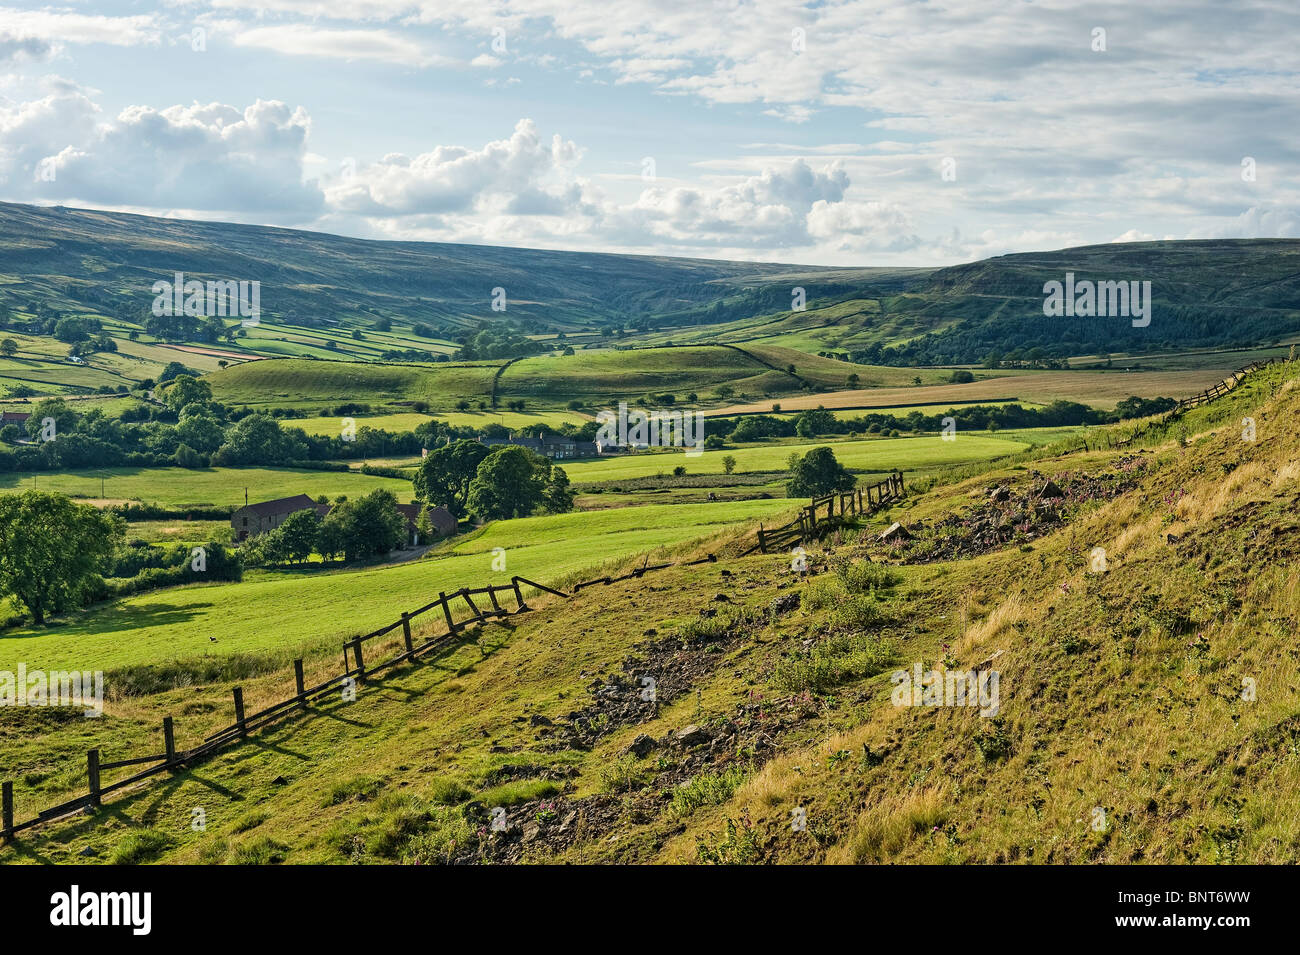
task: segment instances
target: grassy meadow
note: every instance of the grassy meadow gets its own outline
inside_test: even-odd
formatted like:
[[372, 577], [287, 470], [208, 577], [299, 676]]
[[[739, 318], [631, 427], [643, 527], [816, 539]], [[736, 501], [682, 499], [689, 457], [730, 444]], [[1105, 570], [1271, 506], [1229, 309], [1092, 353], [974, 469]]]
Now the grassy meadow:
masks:
[[956, 435], [956, 440], [944, 441], [939, 435], [855, 440], [831, 440], [761, 445], [722, 450], [707, 450], [693, 457], [679, 451], [635, 453], [596, 460], [581, 460], [561, 463], [571, 480], [578, 482], [616, 481], [671, 473], [676, 466], [685, 467], [688, 474], [724, 474], [723, 457], [735, 457], [737, 473], [756, 471], [784, 471], [791, 453], [803, 454], [812, 448], [825, 445], [831, 447], [840, 463], [852, 469], [870, 471], [909, 470], [982, 460], [1023, 450], [1030, 443], [1016, 438], [969, 432]]
[[32, 489], [61, 493], [95, 502], [119, 503], [132, 502], [152, 503], [168, 507], [240, 507], [245, 503], [245, 488], [251, 503], [303, 493], [316, 497], [324, 494], [334, 498], [342, 494], [354, 497], [379, 488], [389, 489], [403, 503], [412, 500], [412, 487], [408, 481], [344, 471], [280, 468], [135, 468], [119, 467], [80, 471], [27, 474], [0, 474], [0, 493]]
[[[514, 574], [549, 583], [581, 569], [703, 537], [735, 525], [791, 511], [798, 502], [778, 499], [714, 504], [659, 505], [528, 518], [493, 523], [472, 535], [451, 539], [449, 549], [407, 563], [358, 570], [250, 572], [244, 581], [156, 591], [90, 609], [51, 629], [18, 628], [0, 632], [0, 669], [13, 668], [21, 659], [31, 668], [114, 669], [212, 656], [271, 652], [288, 660], [296, 653], [339, 647], [345, 638], [372, 630], [437, 597], [438, 591], [508, 582]], [[493, 572], [494, 548], [505, 550], [506, 570]]]

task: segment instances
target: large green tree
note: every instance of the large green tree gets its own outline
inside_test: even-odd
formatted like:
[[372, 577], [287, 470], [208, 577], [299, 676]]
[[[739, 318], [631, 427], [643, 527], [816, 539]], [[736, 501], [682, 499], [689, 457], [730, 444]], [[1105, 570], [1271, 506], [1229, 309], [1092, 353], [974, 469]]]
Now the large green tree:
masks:
[[226, 440], [217, 451], [218, 459], [213, 464], [230, 465], [255, 464], [266, 465], [283, 464], [306, 457], [306, 446], [291, 435], [284, 432], [276, 420], [264, 414], [252, 414], [242, 419], [226, 432]]
[[476, 441], [463, 439], [434, 450], [424, 459], [413, 478], [414, 490], [417, 498], [432, 505], [445, 507], [457, 520], [465, 516], [470, 486], [476, 475], [480, 463], [492, 453], [492, 449]]
[[271, 533], [280, 537], [282, 551], [286, 559], [299, 563], [304, 563], [317, 548], [321, 521], [319, 514], [315, 509], [304, 509], [292, 513], [277, 527]]
[[787, 494], [792, 497], [816, 497], [852, 488], [857, 480], [839, 463], [830, 447], [823, 446], [812, 449], [791, 467], [791, 477], [787, 483]]
[[499, 448], [481, 462], [469, 489], [468, 506], [481, 520], [502, 519], [526, 516], [541, 507], [553, 512], [568, 511], [572, 506], [572, 494], [564, 469], [553, 467], [551, 461], [522, 447], [508, 446]]
[[391, 492], [379, 489], [355, 500], [350, 500], [335, 505], [328, 514], [325, 522], [331, 529], [326, 535], [327, 547], [340, 548], [346, 560], [353, 561], [382, 555], [402, 545], [406, 538], [406, 520], [397, 509], [397, 500]]
[[121, 519], [87, 505], [78, 504], [63, 495], [31, 490], [20, 493], [0, 496], [0, 595], [14, 597], [31, 615], [35, 624], [44, 625], [47, 614], [60, 612], [80, 604], [90, 592], [99, 574], [106, 570], [117, 543], [124, 536]]

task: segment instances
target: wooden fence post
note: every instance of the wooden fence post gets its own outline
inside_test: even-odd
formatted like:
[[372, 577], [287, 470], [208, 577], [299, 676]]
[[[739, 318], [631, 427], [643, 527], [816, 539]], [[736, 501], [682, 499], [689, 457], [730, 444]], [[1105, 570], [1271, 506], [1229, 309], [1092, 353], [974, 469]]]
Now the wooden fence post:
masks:
[[408, 612], [402, 612], [402, 624], [405, 648], [408, 653], [413, 651], [413, 643]]
[[98, 749], [92, 749], [87, 751], [87, 763], [89, 794], [89, 805], [94, 806], [99, 806], [101, 801], [100, 792], [100, 765]]
[[[445, 592], [440, 592], [440, 600], [444, 614], [449, 633], [456, 634], [456, 627], [451, 613], [449, 607], [449, 602]], [[518, 594], [518, 586], [516, 582], [516, 591]]]
[[499, 616], [504, 614], [505, 612], [499, 603], [493, 586], [489, 585], [487, 590], [487, 594], [492, 605], [494, 614]]
[[356, 638], [352, 643], [357, 673], [359, 681], [365, 679], [365, 670], [361, 642], [360, 638]]
[[166, 762], [170, 763], [174, 762], [176, 757], [175, 748], [173, 718], [167, 715], [163, 720], [163, 727]]
[[9, 780], [0, 785], [0, 838], [7, 841], [13, 838], [14, 816], [13, 793], [13, 783]]
[[295, 659], [294, 663], [296, 695], [299, 700], [299, 708], [306, 709], [304, 672], [302, 659]]
[[460, 594], [476, 617], [476, 622], [481, 622], [485, 619], [484, 615], [474, 602], [467, 588], [462, 588]]
[[236, 724], [239, 729], [239, 734], [242, 736], [246, 735], [244, 701], [241, 687], [233, 687], [233, 696], [236, 719]]
[[514, 595], [517, 602], [517, 613], [528, 609], [524, 601], [519, 583], [518, 577], [514, 577], [512, 580]]

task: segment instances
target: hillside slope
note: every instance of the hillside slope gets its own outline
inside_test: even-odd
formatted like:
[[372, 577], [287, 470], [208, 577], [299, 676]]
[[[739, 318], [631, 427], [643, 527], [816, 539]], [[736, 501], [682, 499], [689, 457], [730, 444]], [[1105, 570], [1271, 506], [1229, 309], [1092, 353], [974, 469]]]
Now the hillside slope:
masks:
[[[863, 279], [853, 287], [821, 285], [810, 290], [807, 311], [793, 313], [775, 288], [755, 291], [750, 312], [710, 307], [718, 323], [697, 322], [688, 327], [667, 327], [636, 339], [646, 343], [706, 341], [767, 342], [815, 352], [830, 351], [859, 362], [922, 365], [983, 362], [991, 353], [1016, 361], [1037, 349], [1045, 358], [1125, 352], [1141, 354], [1191, 347], [1242, 347], [1292, 342], [1300, 333], [1300, 241], [1289, 239], [1224, 239], [1111, 244], [1007, 255], [951, 267]], [[1044, 284], [1065, 281], [1068, 272], [1078, 281], [1151, 282], [1151, 324], [1135, 328], [1127, 317], [1051, 318], [1044, 316]]]
[[[487, 319], [510, 318], [572, 326], [618, 322], [716, 301], [737, 286], [774, 274], [817, 272], [810, 268], [767, 264], [555, 251], [439, 243], [374, 241], [278, 228], [159, 218], [118, 213], [0, 203], [0, 305], [31, 312], [42, 306], [65, 312], [88, 312], [133, 319], [153, 303], [152, 283], [180, 271], [190, 278], [262, 281], [262, 306], [268, 320], [289, 324], [329, 319], [351, 325], [381, 317], [403, 322], [426, 322], [447, 335]], [[505, 288], [508, 308], [504, 314], [491, 309], [492, 289]]]
[[[1107, 452], [1028, 452], [955, 483], [918, 489], [902, 504], [810, 547], [811, 579], [797, 578], [786, 555], [736, 557], [745, 540], [688, 547], [682, 558], [717, 550], [719, 563], [668, 569], [617, 585], [592, 587], [571, 600], [549, 597], [445, 656], [364, 687], [356, 703], [332, 701], [170, 781], [114, 801], [101, 819], [61, 822], [25, 838], [2, 858], [201, 861], [441, 861], [1294, 862], [1300, 855], [1297, 652], [1300, 572], [1286, 561], [1300, 531], [1300, 438], [1290, 424], [1300, 411], [1300, 365], [1292, 361], [1252, 375], [1231, 394], [1146, 433], [1139, 447]], [[998, 714], [984, 717], [972, 708], [892, 705], [895, 669], [971, 669], [985, 661], [1001, 675]], [[184, 705], [191, 721], [222, 721], [229, 687], [214, 684], [123, 702], [112, 716], [144, 748], [161, 715]], [[881, 527], [899, 519], [914, 536], [893, 547], [876, 540]], [[247, 680], [249, 700], [274, 698], [284, 687]], [[207, 813], [204, 832], [189, 825], [196, 805]], [[646, 676], [655, 680], [657, 701], [642, 699]]]

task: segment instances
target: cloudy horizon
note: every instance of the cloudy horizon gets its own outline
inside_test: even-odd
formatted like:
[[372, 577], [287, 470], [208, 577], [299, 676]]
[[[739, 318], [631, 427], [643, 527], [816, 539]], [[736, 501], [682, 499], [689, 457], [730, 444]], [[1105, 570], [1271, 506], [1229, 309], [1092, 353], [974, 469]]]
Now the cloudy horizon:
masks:
[[1005, 253], [1119, 241], [1300, 235], [1295, 37], [1300, 13], [1268, 0], [1224, 5], [1188, 0], [1150, 10], [1117, 3], [899, 3], [883, 8], [860, 0], [691, 4], [628, 0], [587, 7], [550, 0], [358, 1], [345, 19], [320, 0], [196, 0], [148, 7], [125, 2], [0, 6], [0, 199], [269, 225], [362, 237], [833, 265], [943, 265]]

